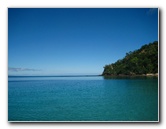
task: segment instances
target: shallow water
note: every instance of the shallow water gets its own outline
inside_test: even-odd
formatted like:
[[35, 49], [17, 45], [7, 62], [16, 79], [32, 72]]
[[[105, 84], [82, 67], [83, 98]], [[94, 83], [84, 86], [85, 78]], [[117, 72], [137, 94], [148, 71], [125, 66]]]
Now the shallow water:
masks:
[[156, 78], [104, 78], [100, 76], [92, 77], [9, 77], [8, 82], [8, 120], [11, 121], [158, 121], [158, 79]]

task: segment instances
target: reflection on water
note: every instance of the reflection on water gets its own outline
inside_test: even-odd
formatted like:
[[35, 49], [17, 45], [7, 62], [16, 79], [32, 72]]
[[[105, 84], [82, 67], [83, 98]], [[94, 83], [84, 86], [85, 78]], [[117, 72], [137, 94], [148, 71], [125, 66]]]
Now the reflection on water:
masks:
[[104, 79], [158, 79], [158, 77], [156, 76], [103, 76]]

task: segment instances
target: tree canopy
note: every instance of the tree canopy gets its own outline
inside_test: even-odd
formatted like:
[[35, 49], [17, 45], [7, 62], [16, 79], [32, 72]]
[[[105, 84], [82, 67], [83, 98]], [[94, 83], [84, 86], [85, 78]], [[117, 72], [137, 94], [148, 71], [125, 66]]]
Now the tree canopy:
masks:
[[104, 70], [102, 74], [103, 75], [135, 75], [140, 75], [144, 74], [153, 73], [153, 74], [158, 73], [158, 41], [153, 41], [155, 42], [144, 45], [139, 49], [128, 53], [126, 53], [126, 55], [123, 59], [119, 60], [114, 63], [107, 65], [104, 66]]

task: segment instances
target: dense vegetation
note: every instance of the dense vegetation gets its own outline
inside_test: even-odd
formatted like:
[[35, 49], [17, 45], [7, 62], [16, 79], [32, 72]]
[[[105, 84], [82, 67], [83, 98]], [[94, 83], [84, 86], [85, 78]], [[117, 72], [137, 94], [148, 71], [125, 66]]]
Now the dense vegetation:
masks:
[[152, 74], [158, 73], [158, 41], [156, 41], [147, 45], [142, 46], [141, 48], [132, 52], [126, 53], [126, 55], [123, 59], [119, 60], [114, 63], [107, 65], [104, 68], [104, 70], [102, 75], [111, 75], [115, 76], [120, 75], [141, 75], [145, 74], [154, 73]]

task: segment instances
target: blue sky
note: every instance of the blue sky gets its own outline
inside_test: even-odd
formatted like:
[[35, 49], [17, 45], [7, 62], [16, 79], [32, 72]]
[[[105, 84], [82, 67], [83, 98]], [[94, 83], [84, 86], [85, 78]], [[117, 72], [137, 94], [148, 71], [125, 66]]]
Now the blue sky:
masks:
[[143, 45], [154, 41], [158, 41], [158, 9], [152, 8], [126, 8], [122, 9], [116, 8], [57, 8], [50, 8], [48, 9], [44, 8], [9, 8], [8, 11], [8, 74], [11, 75], [81, 75], [102, 74], [104, 65], [116, 62], [118, 59], [122, 59], [127, 52], [139, 49]]

